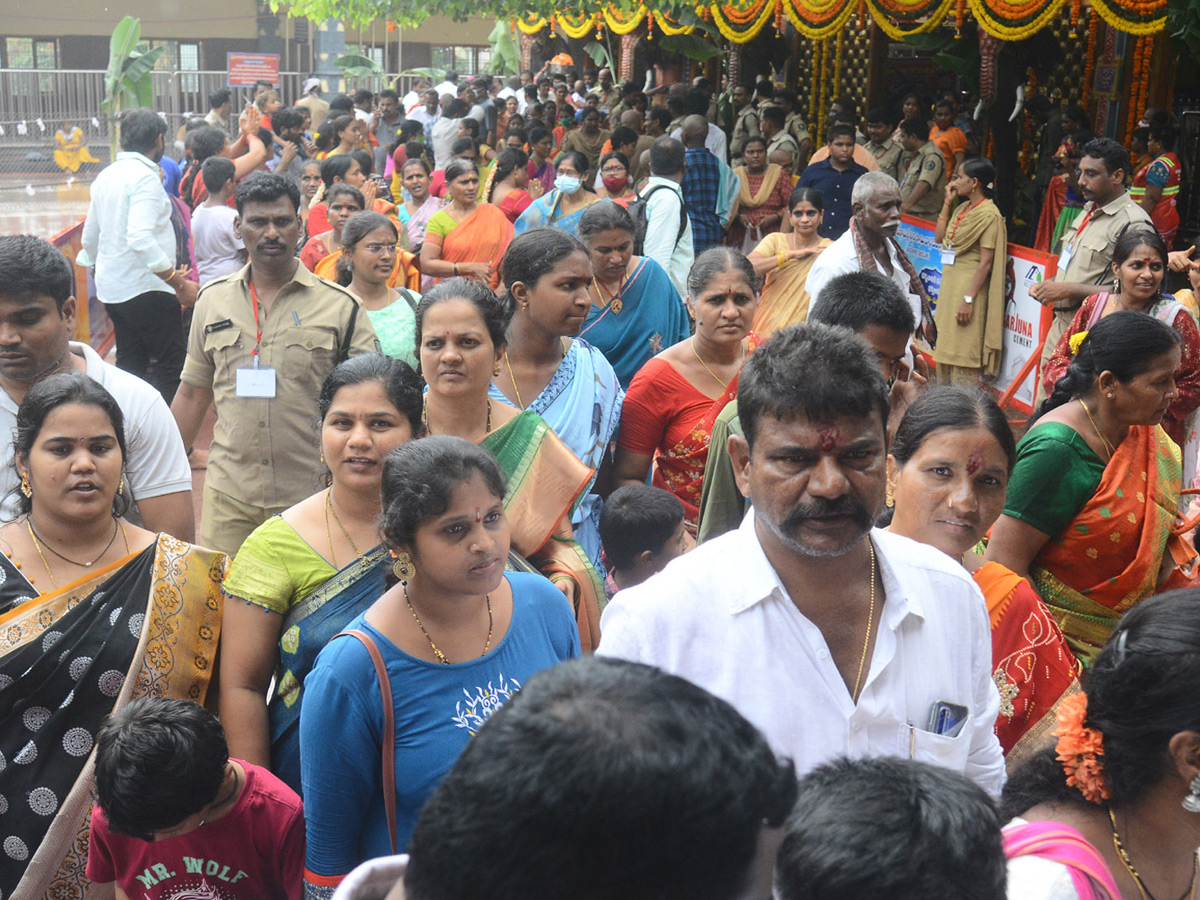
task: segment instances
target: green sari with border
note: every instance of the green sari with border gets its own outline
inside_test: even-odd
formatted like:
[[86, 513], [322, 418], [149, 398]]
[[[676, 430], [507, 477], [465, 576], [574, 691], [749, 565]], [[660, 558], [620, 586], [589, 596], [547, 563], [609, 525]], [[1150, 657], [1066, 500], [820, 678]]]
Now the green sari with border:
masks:
[[598, 574], [580, 545], [574, 538], [569, 518], [592, 479], [593, 471], [573, 454], [539, 415], [525, 411], [483, 439], [479, 444], [496, 457], [508, 481], [508, 492], [503, 504], [512, 529], [512, 549], [530, 562], [542, 574], [552, 579], [571, 577], [577, 585], [574, 607], [583, 653], [594, 651], [599, 642], [599, 620], [604, 589]]

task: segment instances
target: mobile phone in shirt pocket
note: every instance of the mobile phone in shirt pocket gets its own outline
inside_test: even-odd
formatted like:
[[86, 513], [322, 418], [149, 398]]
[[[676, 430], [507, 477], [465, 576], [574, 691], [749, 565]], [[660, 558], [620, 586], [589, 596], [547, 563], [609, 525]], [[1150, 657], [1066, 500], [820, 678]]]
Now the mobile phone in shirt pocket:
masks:
[[905, 731], [904, 739], [908, 745], [910, 758], [940, 766], [960, 772], [964, 771], [970, 752], [970, 733], [973, 716], [969, 716], [965, 724], [955, 737], [935, 734], [924, 730], [918, 726], [908, 725], [904, 727]]

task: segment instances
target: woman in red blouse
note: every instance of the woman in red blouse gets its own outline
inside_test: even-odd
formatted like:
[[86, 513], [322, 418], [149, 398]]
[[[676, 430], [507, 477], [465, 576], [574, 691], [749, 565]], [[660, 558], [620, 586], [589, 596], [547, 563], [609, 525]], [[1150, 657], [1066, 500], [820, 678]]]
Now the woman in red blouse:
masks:
[[739, 370], [760, 341], [750, 330], [758, 300], [758, 279], [750, 262], [739, 252], [727, 247], [712, 247], [695, 261], [689, 274], [687, 306], [696, 323], [696, 333], [650, 359], [634, 377], [627, 392], [621, 419], [614, 473], [618, 484], [644, 483], [655, 461], [653, 484], [672, 492], [685, 506], [685, 525], [695, 535], [703, 476], [713, 424], [726, 405], [736, 397]]

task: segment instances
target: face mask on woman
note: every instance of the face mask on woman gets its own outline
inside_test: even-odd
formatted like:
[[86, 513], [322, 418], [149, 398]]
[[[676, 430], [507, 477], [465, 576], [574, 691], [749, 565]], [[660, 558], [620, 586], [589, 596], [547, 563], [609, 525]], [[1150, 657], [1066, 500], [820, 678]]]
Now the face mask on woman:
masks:
[[581, 179], [577, 176], [560, 175], [556, 176], [554, 184], [555, 189], [563, 193], [572, 194], [580, 189], [581, 185]]
[[602, 182], [607, 191], [611, 194], [620, 194], [626, 187], [628, 183], [628, 177], [625, 175], [611, 175], [602, 177]]

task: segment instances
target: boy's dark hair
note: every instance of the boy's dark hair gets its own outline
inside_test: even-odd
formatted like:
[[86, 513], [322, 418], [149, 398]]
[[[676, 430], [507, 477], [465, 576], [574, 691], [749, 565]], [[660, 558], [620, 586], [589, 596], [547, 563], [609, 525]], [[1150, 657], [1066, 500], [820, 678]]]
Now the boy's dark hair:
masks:
[[801, 780], [797, 804], [788, 822], [778, 857], [775, 879], [776, 896], [783, 900], [1004, 900], [1006, 893], [1006, 859], [1002, 843], [1001, 822], [993, 801], [976, 785], [958, 772], [911, 760], [887, 757], [855, 760], [841, 759], [822, 765]]
[[31, 235], [0, 235], [0, 296], [24, 297], [42, 294], [53, 298], [61, 316], [64, 303], [74, 294], [74, 277], [71, 265], [61, 251], [45, 240]]
[[155, 833], [171, 829], [213, 802], [225, 777], [229, 756], [224, 732], [216, 716], [194, 701], [147, 697], [130, 703], [108, 717], [98, 734], [96, 744], [95, 779], [97, 799], [112, 832], [152, 842]]
[[903, 292], [895, 282], [878, 272], [861, 272], [855, 271], [836, 276], [822, 289], [817, 302], [811, 309], [809, 321], [827, 325], [844, 327], [858, 334], [874, 324], [900, 333], [911, 334], [915, 329], [916, 323], [912, 308]]
[[853, 142], [856, 137], [856, 128], [851, 124], [839, 122], [828, 128], [828, 143], [832, 144], [838, 137], [849, 136]]
[[643, 484], [622, 486], [612, 493], [603, 505], [599, 527], [604, 555], [611, 569], [627, 569], [644, 550], [657, 553], [676, 532], [684, 516], [684, 509], [677, 497], [665, 490]]
[[222, 156], [215, 156], [205, 160], [201, 167], [201, 174], [205, 187], [211, 196], [216, 194], [223, 189], [228, 182], [235, 177], [236, 173], [235, 165], [232, 160]]
[[731, 900], [745, 891], [762, 829], [780, 826], [794, 803], [796, 785], [792, 763], [778, 761], [765, 739], [733, 706], [685, 680], [645, 665], [590, 656], [561, 664], [533, 676], [516, 696], [488, 719], [422, 810], [412, 834], [404, 887], [409, 900], [522, 900], [565, 896], [575, 900]]

